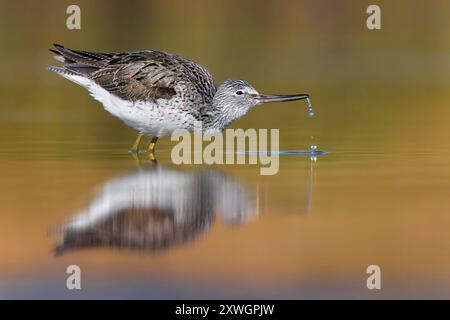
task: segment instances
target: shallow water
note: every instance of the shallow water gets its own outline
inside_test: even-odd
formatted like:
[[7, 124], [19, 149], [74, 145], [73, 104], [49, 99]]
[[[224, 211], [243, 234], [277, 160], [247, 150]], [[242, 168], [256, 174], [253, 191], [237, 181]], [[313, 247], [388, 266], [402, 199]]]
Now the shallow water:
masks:
[[[95, 8], [82, 1], [82, 8], [103, 22], [116, 14], [116, 23], [128, 23], [149, 31], [145, 34], [111, 34], [110, 29], [95, 21], [76, 34], [58, 27], [62, 20], [54, 12], [65, 12], [64, 6], [44, 10], [56, 16], [40, 25], [41, 32], [31, 32], [33, 25], [17, 25], [16, 31], [31, 41], [19, 43], [2, 29], [6, 49], [0, 53], [8, 63], [0, 77], [0, 253], [0, 298], [385, 298], [450, 297], [450, 130], [448, 44], [448, 3], [437, 1], [408, 10], [383, 2], [383, 9], [404, 22], [396, 25], [386, 22], [385, 33], [372, 33], [360, 27], [359, 14], [366, 11], [354, 1], [331, 13], [339, 15], [335, 20], [323, 19], [332, 14], [323, 9], [332, 3], [324, 1], [319, 6], [312, 2], [274, 12], [269, 7], [258, 9], [271, 26], [264, 28], [259, 19], [231, 21], [225, 18], [233, 4], [220, 3], [223, 14], [212, 19], [189, 7], [181, 8], [201, 16], [195, 25], [180, 12], [172, 22], [160, 19], [170, 8], [162, 2], [152, 5], [142, 3], [134, 9], [105, 11], [106, 2]], [[150, 47], [173, 51], [203, 63], [221, 80], [234, 75], [247, 79], [259, 90], [270, 93], [309, 92], [314, 103], [315, 117], [306, 115], [304, 101], [259, 106], [231, 127], [235, 128], [276, 128], [280, 130], [280, 171], [275, 176], [261, 176], [258, 165], [174, 166], [169, 158], [173, 142], [166, 138], [158, 142], [157, 165], [141, 153], [139, 162], [128, 153], [136, 133], [105, 112], [84, 90], [43, 70], [52, 60], [45, 50], [52, 42], [63, 39], [70, 46], [101, 50]], [[68, 291], [65, 286], [67, 265], [78, 264], [82, 271], [82, 291]], [[368, 290], [366, 268], [374, 263], [382, 268], [382, 290]], [[225, 54], [225, 43], [232, 41], [243, 55]], [[135, 12], [157, 12], [150, 22], [145, 15], [136, 17]], [[11, 2], [7, 6], [11, 16], [21, 10]], [[309, 12], [302, 20], [289, 12]], [[183, 39], [193, 33], [192, 43], [167, 39]], [[420, 17], [420, 29], [410, 17], [416, 14]], [[324, 21], [320, 26], [316, 19], [307, 18], [316, 15]], [[284, 55], [275, 64], [273, 55]], [[105, 220], [93, 220], [94, 212]], [[164, 36], [154, 31], [166, 29]], [[259, 39], [273, 39], [265, 44]]]
[[[280, 155], [280, 173], [274, 176], [263, 177], [256, 166], [174, 167], [167, 156], [169, 149], [164, 146], [158, 151], [158, 166], [143, 159], [140, 169], [126, 151], [126, 141], [117, 145], [97, 143], [89, 144], [60, 142], [35, 143], [21, 148], [21, 152], [11, 146], [2, 150], [2, 265], [2, 296], [7, 297], [132, 297], [144, 298], [225, 297], [285, 298], [338, 297], [406, 297], [428, 295], [447, 296], [446, 283], [450, 263], [446, 253], [450, 246], [447, 228], [450, 224], [448, 192], [450, 187], [449, 154], [425, 148], [412, 153], [403, 151], [385, 153], [375, 149], [339, 149], [337, 145], [314, 162], [306, 155]], [[89, 233], [72, 236], [74, 245], [68, 236], [68, 248], [55, 255], [54, 248], [64, 242], [60, 227], [91, 206], [104, 206], [106, 200], [109, 223]], [[384, 283], [389, 286], [380, 293], [373, 293], [365, 289], [365, 269], [370, 263], [382, 266]], [[66, 266], [78, 264], [85, 275], [82, 292], [74, 294], [64, 289]], [[168, 208], [173, 205], [177, 215], [170, 211], [157, 213], [145, 208], [165, 196]], [[67, 152], [49, 152], [49, 145], [67, 148]], [[96, 232], [113, 244], [99, 244]], [[114, 223], [122, 224], [121, 231], [111, 229]], [[131, 196], [130, 189], [143, 191]], [[145, 220], [145, 214], [153, 220]]]

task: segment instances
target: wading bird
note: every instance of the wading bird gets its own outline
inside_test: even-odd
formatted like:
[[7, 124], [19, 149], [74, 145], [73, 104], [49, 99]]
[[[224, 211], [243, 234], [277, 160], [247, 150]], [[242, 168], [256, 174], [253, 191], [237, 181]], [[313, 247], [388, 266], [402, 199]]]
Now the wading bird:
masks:
[[186, 129], [193, 132], [195, 121], [201, 121], [204, 134], [211, 134], [222, 131], [232, 122], [243, 116], [253, 107], [262, 103], [307, 99], [309, 94], [275, 95], [266, 95], [258, 93], [246, 80], [226, 80], [217, 88], [211, 74], [197, 63], [167, 52], [148, 50], [128, 52], [100, 53], [69, 49], [57, 44], [50, 51], [56, 54], [55, 58], [65, 64], [61, 67], [49, 66], [48, 70], [56, 73], [86, 88], [94, 98], [100, 102], [108, 112], [120, 119], [139, 133], [131, 151], [137, 152], [142, 135], [150, 135], [152, 139], [148, 149], [149, 153], [153, 153], [155, 145], [159, 137], [168, 136], [177, 129]]

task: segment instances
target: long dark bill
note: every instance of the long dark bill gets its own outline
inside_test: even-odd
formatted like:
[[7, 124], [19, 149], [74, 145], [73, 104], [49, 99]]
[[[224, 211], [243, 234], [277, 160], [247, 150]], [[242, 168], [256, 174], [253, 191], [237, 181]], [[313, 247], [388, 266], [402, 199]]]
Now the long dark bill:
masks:
[[289, 101], [300, 100], [309, 98], [309, 94], [302, 94], [282, 95], [267, 95], [259, 94], [255, 99], [262, 103], [273, 102], [280, 102]]

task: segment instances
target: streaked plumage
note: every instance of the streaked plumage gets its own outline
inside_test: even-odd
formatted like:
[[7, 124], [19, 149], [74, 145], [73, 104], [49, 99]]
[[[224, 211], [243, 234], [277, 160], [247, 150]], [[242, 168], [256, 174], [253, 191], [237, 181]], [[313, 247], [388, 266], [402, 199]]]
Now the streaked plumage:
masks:
[[102, 103], [106, 110], [141, 133], [134, 146], [138, 145], [141, 134], [151, 135], [154, 143], [160, 137], [167, 136], [177, 129], [194, 130], [194, 121], [201, 121], [204, 132], [209, 134], [221, 131], [233, 121], [245, 115], [252, 107], [263, 102], [296, 100], [308, 98], [307, 94], [284, 96], [275, 96], [261, 95], [245, 80], [227, 80], [217, 88], [213, 78], [206, 69], [194, 62], [167, 52], [148, 50], [129, 52], [103, 53], [74, 50], [55, 44], [55, 49], [50, 50], [56, 54], [56, 59], [64, 63], [64, 67], [48, 67], [48, 69], [88, 89], [93, 97]]

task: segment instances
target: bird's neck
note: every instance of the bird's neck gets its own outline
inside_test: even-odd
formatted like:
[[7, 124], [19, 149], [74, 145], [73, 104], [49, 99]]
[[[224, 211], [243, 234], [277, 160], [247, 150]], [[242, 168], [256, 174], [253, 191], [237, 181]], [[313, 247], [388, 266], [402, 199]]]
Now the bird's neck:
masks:
[[234, 112], [232, 106], [224, 103], [213, 98], [213, 101], [210, 107], [204, 114], [203, 125], [206, 132], [217, 132], [222, 131], [235, 120], [241, 117], [243, 115], [239, 115]]

